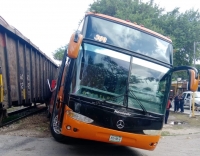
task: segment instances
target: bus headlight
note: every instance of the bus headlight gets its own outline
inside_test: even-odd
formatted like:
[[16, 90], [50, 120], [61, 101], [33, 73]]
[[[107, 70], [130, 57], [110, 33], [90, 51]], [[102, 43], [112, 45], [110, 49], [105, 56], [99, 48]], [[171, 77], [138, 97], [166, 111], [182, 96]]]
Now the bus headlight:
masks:
[[76, 120], [86, 123], [91, 123], [94, 121], [90, 118], [85, 116], [78, 113], [74, 112], [70, 110], [69, 110], [65, 112], [68, 114], [67, 115]]
[[153, 136], [157, 135], [160, 135], [161, 134], [161, 130], [143, 130], [144, 134], [149, 135], [155, 135]]

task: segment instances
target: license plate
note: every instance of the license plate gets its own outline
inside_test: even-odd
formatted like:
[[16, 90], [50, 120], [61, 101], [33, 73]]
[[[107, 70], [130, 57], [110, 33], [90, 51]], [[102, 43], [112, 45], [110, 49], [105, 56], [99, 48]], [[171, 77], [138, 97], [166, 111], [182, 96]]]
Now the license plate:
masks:
[[122, 141], [122, 137], [118, 136], [116, 136], [110, 135], [109, 141], [114, 142], [121, 142]]

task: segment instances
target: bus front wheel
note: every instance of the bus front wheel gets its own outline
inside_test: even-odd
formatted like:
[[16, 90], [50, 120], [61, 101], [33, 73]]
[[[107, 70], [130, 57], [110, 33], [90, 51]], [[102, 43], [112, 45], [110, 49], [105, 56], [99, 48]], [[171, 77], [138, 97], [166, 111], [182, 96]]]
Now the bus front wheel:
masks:
[[60, 123], [58, 119], [58, 115], [52, 115], [52, 118], [50, 126], [51, 133], [55, 140], [59, 142], [64, 142], [65, 138], [61, 133]]

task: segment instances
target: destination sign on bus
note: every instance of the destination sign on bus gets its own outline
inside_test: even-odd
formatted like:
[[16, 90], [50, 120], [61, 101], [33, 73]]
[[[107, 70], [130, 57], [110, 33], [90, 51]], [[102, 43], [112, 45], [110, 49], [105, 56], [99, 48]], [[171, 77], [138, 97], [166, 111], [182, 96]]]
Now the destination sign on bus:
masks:
[[106, 43], [107, 39], [106, 37], [102, 36], [101, 37], [98, 33], [94, 38], [96, 40], [101, 42]]

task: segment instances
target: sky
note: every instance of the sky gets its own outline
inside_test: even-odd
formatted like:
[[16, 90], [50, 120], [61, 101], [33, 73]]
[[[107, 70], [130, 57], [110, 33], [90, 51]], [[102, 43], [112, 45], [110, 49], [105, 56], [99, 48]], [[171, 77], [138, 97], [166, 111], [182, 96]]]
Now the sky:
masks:
[[[79, 22], [84, 16], [85, 13], [89, 7], [89, 4], [93, 3], [94, 0], [0, 0], [1, 7], [0, 8], [0, 16], [4, 18], [9, 24], [13, 26], [17, 29], [25, 36], [43, 52], [51, 58], [53, 59], [52, 52], [53, 52], [60, 47], [66, 45], [68, 42], [72, 33], [76, 30]], [[196, 0], [175, 0], [171, 1], [163, 0], [154, 0], [155, 3], [159, 4], [159, 6], [165, 8], [167, 12], [172, 10], [176, 7], [179, 7], [182, 12], [191, 8], [198, 9], [200, 3]], [[144, 3], [150, 0], [142, 0]]]

